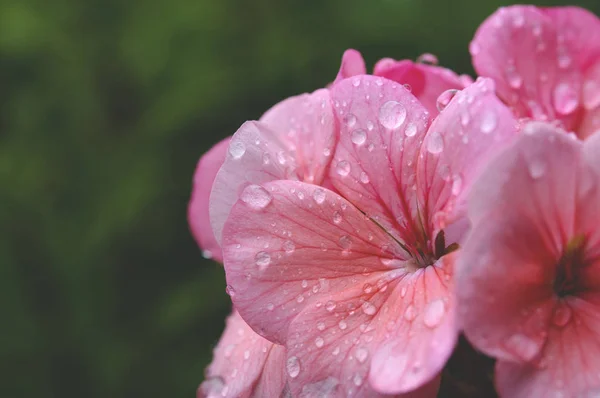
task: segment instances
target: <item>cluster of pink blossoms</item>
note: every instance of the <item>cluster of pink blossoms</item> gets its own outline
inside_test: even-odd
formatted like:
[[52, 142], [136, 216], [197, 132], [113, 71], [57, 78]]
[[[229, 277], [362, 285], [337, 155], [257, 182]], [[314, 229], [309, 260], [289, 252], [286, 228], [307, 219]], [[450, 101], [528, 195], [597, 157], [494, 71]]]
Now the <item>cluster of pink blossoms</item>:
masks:
[[475, 349], [495, 359], [494, 384], [500, 397], [600, 397], [600, 132], [600, 19], [586, 11], [575, 7], [540, 9], [529, 5], [501, 8], [482, 24], [469, 48], [479, 77], [476, 81], [430, 63], [382, 59], [368, 75], [360, 53], [348, 49], [335, 81], [329, 87], [281, 101], [256, 121], [245, 122], [233, 136], [218, 144], [199, 161], [189, 211], [190, 226], [205, 255], [223, 262], [234, 308], [197, 396], [201, 397], [436, 397], [445, 367], [462, 333]]

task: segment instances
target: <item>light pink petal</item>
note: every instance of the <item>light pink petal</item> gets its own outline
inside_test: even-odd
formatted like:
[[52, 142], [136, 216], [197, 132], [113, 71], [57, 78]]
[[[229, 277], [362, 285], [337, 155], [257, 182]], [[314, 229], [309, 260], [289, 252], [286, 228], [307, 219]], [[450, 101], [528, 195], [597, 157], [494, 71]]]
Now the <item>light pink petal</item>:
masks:
[[274, 344], [257, 335], [242, 319], [235, 310], [227, 319], [225, 330], [218, 344], [215, 348], [213, 361], [206, 370], [206, 379], [198, 389], [198, 398], [228, 397], [232, 398], [261, 397], [279, 397], [284, 389], [286, 381], [285, 366], [285, 348]]
[[[434, 120], [424, 140], [419, 161], [417, 184], [420, 195], [421, 213], [430, 224], [424, 228], [434, 228], [426, 232], [431, 236], [436, 236], [436, 232], [465, 217], [466, 201], [471, 185], [482, 169], [491, 158], [510, 143], [517, 135], [517, 122], [507, 107], [499, 101], [495, 94], [493, 80], [480, 78], [476, 83], [456, 94], [441, 114]], [[455, 236], [451, 241], [458, 241], [460, 236]]]
[[530, 6], [513, 6], [499, 9], [480, 26], [470, 47], [474, 66], [479, 75], [493, 78], [496, 82], [499, 96], [512, 107], [520, 117], [528, 117], [538, 120], [561, 120], [567, 129], [571, 129], [577, 121], [581, 90], [581, 71], [573, 60], [573, 49], [558, 34], [555, 20], [543, 10]]
[[237, 201], [242, 190], [250, 183], [258, 184], [279, 179], [298, 179], [317, 184], [322, 184], [328, 169], [336, 139], [332, 110], [329, 99], [329, 92], [323, 89], [310, 94], [306, 94], [284, 100], [265, 113], [259, 122], [245, 122], [232, 138], [225, 162], [217, 175], [211, 195], [210, 216], [216, 239], [220, 242], [223, 226], [233, 205]]
[[342, 59], [341, 65], [337, 76], [335, 82], [354, 76], [359, 75], [364, 75], [367, 73], [364, 59], [359, 51], [353, 49], [349, 49], [344, 52]]
[[534, 123], [524, 127], [523, 135], [487, 167], [473, 187], [469, 204], [469, 214], [474, 225], [469, 238], [463, 246], [457, 268], [457, 290], [460, 322], [468, 339], [479, 349], [488, 354], [504, 360], [531, 361], [538, 356], [546, 340], [546, 332], [555, 303], [553, 285], [556, 274], [555, 264], [561, 256], [565, 243], [574, 235], [576, 195], [580, 165], [580, 142], [546, 124]]
[[595, 134], [585, 141], [583, 148], [584, 158], [587, 164], [599, 174], [600, 174], [600, 134]]
[[559, 36], [558, 43], [568, 49], [572, 55], [577, 66], [580, 70], [584, 71], [590, 66], [597, 61], [600, 56], [600, 19], [595, 15], [589, 11], [579, 7], [569, 6], [565, 7], [550, 7], [542, 9], [552, 20]]
[[[437, 376], [454, 348], [457, 333], [454, 326], [453, 301], [448, 291], [452, 269], [450, 265], [440, 265], [422, 269], [410, 274], [394, 275], [397, 271], [380, 272], [356, 277], [356, 282], [349, 284], [344, 290], [332, 291], [320, 297], [325, 306], [307, 305], [290, 326], [288, 361], [298, 367], [289, 380], [292, 394], [297, 394], [322, 383], [325, 377], [334, 388], [332, 396], [340, 397], [355, 396], [379, 396], [378, 394], [406, 394], [412, 392], [421, 397], [435, 397], [438, 383]], [[417, 393], [419, 387], [427, 390]]]
[[374, 219], [397, 239], [408, 243], [418, 239], [415, 235], [419, 229], [413, 225], [416, 212], [416, 196], [414, 188], [416, 181], [416, 166], [419, 149], [429, 123], [428, 112], [402, 85], [380, 77], [362, 76], [358, 78], [344, 80], [333, 86], [332, 97], [340, 127], [340, 136], [330, 173], [333, 184], [339, 192], [361, 210]]
[[[559, 318], [560, 322], [550, 328], [546, 345], [542, 356], [536, 364], [519, 363], [499, 361], [496, 367], [496, 384], [499, 394], [504, 397], [525, 398], [541, 398], [558, 396], [571, 397], [597, 397], [600, 390], [600, 310], [598, 292], [592, 302], [573, 297], [568, 300]], [[568, 322], [563, 325], [564, 319]]]
[[455, 73], [449, 69], [441, 67], [413, 62], [409, 60], [396, 61], [389, 59], [381, 59], [375, 66], [374, 71], [374, 75], [381, 76], [402, 84], [408, 85], [412, 94], [424, 105], [431, 115], [438, 115], [437, 103], [437, 99], [444, 91], [452, 89], [461, 89], [465, 87], [463, 80]]
[[308, 305], [326, 307], [325, 297], [333, 292], [338, 292], [356, 284], [356, 277], [368, 273], [388, 271], [403, 266], [402, 262], [393, 260], [403, 253], [391, 237], [348, 202], [333, 192], [310, 184], [292, 181], [275, 181], [261, 186], [249, 186], [233, 209], [225, 227], [223, 238], [224, 263], [231, 295], [236, 307], [246, 321], [258, 332], [273, 341], [285, 343], [290, 323]]
[[212, 258], [217, 261], [222, 262], [222, 255], [220, 246], [214, 236], [209, 217], [209, 200], [210, 194], [215, 177], [219, 169], [224, 162], [230, 138], [229, 137], [214, 145], [199, 161], [194, 176], [193, 187], [190, 201], [188, 207], [188, 220], [192, 233], [198, 244], [203, 251], [203, 255], [208, 258]]

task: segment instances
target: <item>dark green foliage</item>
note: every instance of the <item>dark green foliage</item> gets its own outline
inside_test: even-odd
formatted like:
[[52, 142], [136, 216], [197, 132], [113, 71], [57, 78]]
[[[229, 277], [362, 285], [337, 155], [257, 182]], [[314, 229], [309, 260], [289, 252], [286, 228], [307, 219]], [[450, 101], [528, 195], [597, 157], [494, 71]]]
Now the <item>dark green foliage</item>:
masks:
[[[186, 209], [192, 175], [199, 156], [218, 140], [233, 133], [244, 120], [258, 118], [266, 108], [285, 97], [319, 88], [334, 79], [343, 50], [351, 46], [363, 52], [370, 67], [380, 57], [413, 58], [426, 51], [437, 54], [442, 64], [463, 72], [471, 72], [467, 45], [479, 23], [504, 2], [469, 0], [296, 0], [290, 1], [262, 0], [0, 0], [0, 312], [2, 316], [0, 347], [1, 398], [43, 397], [193, 397], [230, 308], [221, 267], [202, 258], [187, 228]], [[595, 0], [579, 3], [598, 12], [600, 8]]]

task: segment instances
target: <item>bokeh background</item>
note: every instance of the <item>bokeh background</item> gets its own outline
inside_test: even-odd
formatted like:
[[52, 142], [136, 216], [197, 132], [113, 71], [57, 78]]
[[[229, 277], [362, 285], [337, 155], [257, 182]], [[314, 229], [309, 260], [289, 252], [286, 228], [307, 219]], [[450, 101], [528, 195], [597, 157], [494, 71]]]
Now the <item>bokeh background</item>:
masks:
[[[478, 24], [498, 7], [509, 3], [487, 0], [83, 0], [0, 0], [0, 398], [37, 397], [193, 397], [230, 308], [221, 266], [203, 258], [187, 228], [186, 210], [194, 167], [201, 154], [248, 119], [257, 119], [269, 106], [286, 97], [322, 87], [335, 77], [343, 51], [351, 46], [362, 51], [370, 67], [381, 57], [414, 58], [427, 51], [437, 55], [442, 65], [473, 75], [467, 46]], [[599, 14], [600, 2], [591, 0], [577, 3]], [[536, 4], [554, 5], [566, 2], [544, 1]]]

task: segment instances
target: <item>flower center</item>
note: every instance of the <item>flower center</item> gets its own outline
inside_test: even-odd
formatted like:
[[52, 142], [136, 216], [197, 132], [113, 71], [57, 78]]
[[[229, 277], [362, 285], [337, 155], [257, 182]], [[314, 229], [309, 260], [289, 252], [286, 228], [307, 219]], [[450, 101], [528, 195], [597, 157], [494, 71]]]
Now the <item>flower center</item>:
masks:
[[578, 235], [567, 244], [561, 257], [557, 265], [557, 273], [554, 282], [554, 292], [560, 297], [572, 295], [577, 292], [579, 271], [584, 265], [584, 255], [585, 237], [582, 235]]
[[436, 236], [433, 246], [430, 242], [429, 238], [426, 238], [421, 241], [416, 243], [411, 253], [415, 261], [419, 268], [424, 268], [433, 264], [441, 257], [458, 249], [459, 247], [458, 243], [453, 243], [447, 246], [446, 247], [445, 234], [442, 229]]

